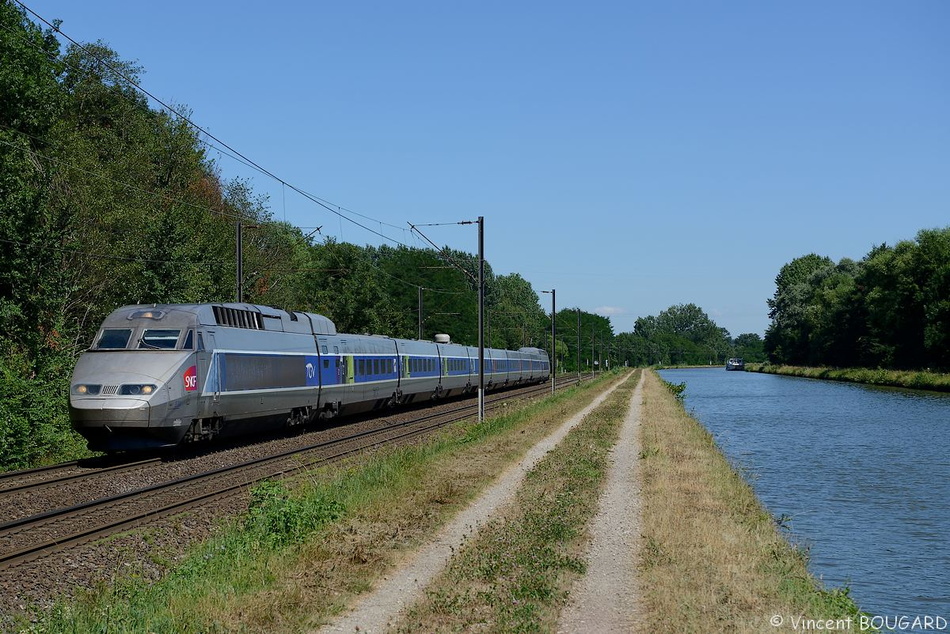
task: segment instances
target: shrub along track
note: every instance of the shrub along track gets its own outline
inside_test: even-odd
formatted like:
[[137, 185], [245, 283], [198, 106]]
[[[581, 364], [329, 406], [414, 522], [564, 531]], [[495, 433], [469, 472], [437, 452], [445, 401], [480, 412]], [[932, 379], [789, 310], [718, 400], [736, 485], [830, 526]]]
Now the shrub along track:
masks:
[[[174, 478], [167, 478], [160, 457], [123, 465], [111, 465], [101, 469], [78, 471], [78, 463], [66, 463], [49, 468], [7, 474], [0, 486], [0, 502], [18, 498], [36, 500], [49, 492], [53, 500], [72, 497], [87, 500], [79, 504], [54, 509], [55, 502], [29, 517], [12, 513], [17, 519], [0, 524], [0, 586], [13, 604], [0, 605], [0, 610], [23, 609], [28, 602], [45, 601], [50, 591], [31, 592], [27, 589], [38, 587], [60, 591], [74, 583], [89, 584], [82, 576], [51, 580], [48, 570], [60, 568], [55, 562], [64, 558], [63, 553], [79, 545], [138, 526], [153, 524], [161, 518], [200, 508], [202, 517], [219, 517], [245, 508], [247, 488], [261, 480], [289, 475], [293, 472], [374, 448], [410, 442], [454, 422], [471, 417], [476, 410], [474, 403], [452, 401], [432, 412], [430, 407], [419, 417], [419, 411], [338, 426], [315, 434], [321, 440], [281, 451], [263, 449], [267, 455]], [[487, 394], [486, 409], [501, 407], [505, 401], [543, 396], [551, 387], [544, 385]], [[76, 559], [87, 572], [100, 572], [109, 565], [88, 565], [101, 558], [92, 543]], [[102, 496], [83, 494], [84, 483], [97, 482], [91, 489], [102, 492], [102, 485], [129, 489]], [[220, 462], [225, 451], [211, 454], [210, 463]], [[558, 381], [558, 388], [568, 386], [568, 381]], [[140, 481], [149, 482], [144, 486], [135, 486]], [[234, 453], [244, 456], [240, 448]], [[224, 513], [208, 509], [225, 509]]]

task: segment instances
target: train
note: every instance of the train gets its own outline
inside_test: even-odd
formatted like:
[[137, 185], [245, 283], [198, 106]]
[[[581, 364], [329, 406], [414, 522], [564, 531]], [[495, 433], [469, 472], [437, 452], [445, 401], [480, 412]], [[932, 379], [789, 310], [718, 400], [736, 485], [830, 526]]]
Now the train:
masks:
[[[128, 305], [115, 310], [103, 321], [90, 346], [78, 359], [70, 383], [69, 410], [72, 427], [86, 439], [89, 449], [111, 453], [173, 447], [222, 435], [244, 435], [422, 401], [475, 392], [479, 384], [478, 347], [454, 344], [447, 335], [437, 335], [433, 341], [338, 333], [335, 324], [325, 316], [244, 303]], [[526, 346], [517, 350], [484, 348], [486, 389], [548, 382], [551, 369], [547, 351]]]

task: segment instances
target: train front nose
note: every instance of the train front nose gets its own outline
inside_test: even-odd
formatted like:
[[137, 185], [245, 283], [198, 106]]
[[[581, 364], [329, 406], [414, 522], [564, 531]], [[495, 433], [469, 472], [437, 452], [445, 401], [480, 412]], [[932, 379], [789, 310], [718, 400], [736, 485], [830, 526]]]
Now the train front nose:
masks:
[[74, 429], [86, 438], [90, 449], [95, 450], [111, 451], [141, 447], [141, 439], [148, 436], [150, 416], [150, 406], [146, 395], [133, 395], [119, 394], [119, 386], [82, 384], [72, 386], [70, 397], [70, 417]]
[[176, 444], [180, 441], [183, 430], [179, 428], [171, 428], [158, 424], [162, 413], [166, 398], [154, 379], [143, 378], [142, 382], [125, 383], [121, 385], [77, 382], [71, 386], [70, 401], [70, 415], [74, 429], [86, 438], [90, 450], [117, 451], [164, 447]]
[[85, 428], [106, 426], [119, 427], [148, 427], [150, 408], [148, 401], [143, 398], [123, 397], [102, 398], [92, 397], [70, 397], [70, 408], [74, 425], [80, 431]]

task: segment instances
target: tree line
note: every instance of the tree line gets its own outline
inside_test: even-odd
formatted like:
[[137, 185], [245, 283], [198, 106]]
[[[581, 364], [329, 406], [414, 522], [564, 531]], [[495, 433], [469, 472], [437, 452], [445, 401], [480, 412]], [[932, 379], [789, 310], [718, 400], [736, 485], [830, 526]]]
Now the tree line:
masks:
[[861, 260], [843, 259], [836, 263], [829, 258], [812, 253], [795, 259], [784, 266], [776, 277], [776, 292], [768, 301], [772, 321], [765, 335], [765, 347], [772, 362], [794, 365], [879, 368], [905, 370], [914, 369], [950, 370], [950, 228], [920, 230], [914, 240], [903, 240], [892, 246], [884, 244], [875, 247]]
[[[299, 228], [274, 220], [267, 199], [257, 195], [247, 181], [225, 178], [207, 154], [198, 132], [181, 118], [151, 107], [136, 86], [143, 70], [100, 42], [62, 48], [53, 29], [40, 29], [11, 0], [0, 0], [0, 401], [0, 468], [13, 468], [80, 455], [83, 442], [69, 430], [67, 398], [72, 367], [107, 314], [122, 304], [232, 302], [239, 282], [245, 301], [327, 315], [341, 332], [374, 333], [413, 339], [447, 332], [457, 343], [477, 344], [477, 257], [450, 249], [419, 249], [402, 246], [359, 246], [304, 234]], [[551, 317], [528, 282], [517, 273], [497, 276], [486, 262], [486, 345], [499, 348], [540, 347], [551, 352], [564, 372], [650, 363], [721, 363], [738, 345], [693, 304], [638, 321], [634, 332], [615, 336], [608, 318], [568, 307], [556, 315], [556, 341], [551, 342]], [[236, 281], [236, 225], [243, 227], [243, 278]]]

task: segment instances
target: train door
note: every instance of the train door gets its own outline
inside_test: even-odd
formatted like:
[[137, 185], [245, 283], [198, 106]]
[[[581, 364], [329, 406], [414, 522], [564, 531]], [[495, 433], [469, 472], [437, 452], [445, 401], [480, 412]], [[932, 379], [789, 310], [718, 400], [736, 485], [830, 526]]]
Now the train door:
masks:
[[347, 384], [355, 384], [355, 361], [353, 355], [347, 355], [343, 358], [345, 359], [345, 363], [344, 382]]
[[318, 339], [318, 345], [320, 356], [320, 385], [324, 389], [341, 384], [342, 380], [341, 360], [338, 348], [334, 351], [329, 341], [325, 338]]
[[220, 394], [220, 377], [217, 366], [218, 360], [214, 353], [215, 347], [215, 338], [214, 331], [204, 330], [197, 330], [195, 345], [196, 372], [195, 373], [194, 392], [190, 391], [186, 381], [186, 393], [195, 393], [198, 398], [196, 417], [201, 418], [213, 417], [216, 413], [216, 408]]

